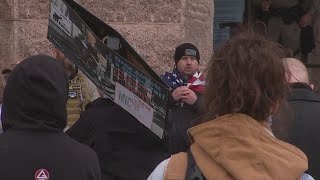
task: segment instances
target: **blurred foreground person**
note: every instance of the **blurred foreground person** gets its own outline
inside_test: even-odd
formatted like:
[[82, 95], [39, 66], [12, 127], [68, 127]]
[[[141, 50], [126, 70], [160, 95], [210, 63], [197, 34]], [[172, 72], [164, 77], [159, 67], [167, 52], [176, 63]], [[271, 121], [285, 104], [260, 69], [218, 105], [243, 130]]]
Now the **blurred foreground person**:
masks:
[[64, 70], [62, 63], [49, 56], [42, 55], [38, 55], [27, 58], [17, 65], [11, 73], [9, 77], [4, 91], [2, 111], [1, 115], [2, 119], [4, 133], [0, 135], [0, 162], [7, 162], [1, 168], [0, 175], [1, 179], [15, 180], [28, 179], [46, 180], [50, 179], [65, 180], [69, 179], [84, 180], [101, 180], [99, 163], [95, 152], [89, 148], [73, 140], [62, 132], [67, 123], [66, 104], [68, 97], [68, 77]]
[[[4, 88], [5, 86], [5, 85], [12, 71], [16, 65], [17, 64], [11, 64], [10, 67], [8, 67], [2, 70], [2, 72], [4, 83]], [[0, 135], [3, 132], [1, 118], [2, 101], [2, 96], [1, 98], [0, 105]], [[3, 96], [3, 94], [0, 95]]]
[[284, 55], [278, 44], [266, 40], [262, 37], [246, 34], [241, 34], [232, 39], [215, 53], [207, 69], [206, 90], [204, 96], [204, 104], [207, 113], [205, 118], [201, 120], [200, 124], [188, 130], [190, 138], [192, 143], [188, 152], [174, 155], [169, 159], [162, 162], [149, 177], [150, 180], [167, 179], [173, 180], [192, 179], [228, 180], [234, 179], [299, 180], [308, 168], [307, 159], [304, 153], [297, 148], [291, 145], [276, 139], [271, 131], [269, 120], [276, 111], [279, 103], [284, 98], [287, 87], [287, 83], [285, 66], [283, 61]]
[[103, 98], [99, 98], [85, 106], [86, 110], [81, 114], [80, 119], [65, 133], [79, 142], [87, 145], [93, 149], [97, 153], [101, 167], [102, 177], [103, 180], [140, 180], [147, 179], [148, 176], [157, 165], [163, 160], [167, 158], [167, 150], [163, 141], [130, 114], [112, 101], [111, 99]]

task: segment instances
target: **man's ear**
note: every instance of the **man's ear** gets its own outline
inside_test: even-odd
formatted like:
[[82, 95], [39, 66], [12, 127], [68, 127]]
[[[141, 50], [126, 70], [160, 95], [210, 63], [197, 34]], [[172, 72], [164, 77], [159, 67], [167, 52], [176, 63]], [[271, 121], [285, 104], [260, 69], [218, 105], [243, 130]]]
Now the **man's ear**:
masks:
[[309, 86], [310, 86], [313, 91], [314, 88], [314, 84], [310, 84]]
[[274, 115], [278, 110], [280, 103], [278, 100], [271, 108], [271, 115]]

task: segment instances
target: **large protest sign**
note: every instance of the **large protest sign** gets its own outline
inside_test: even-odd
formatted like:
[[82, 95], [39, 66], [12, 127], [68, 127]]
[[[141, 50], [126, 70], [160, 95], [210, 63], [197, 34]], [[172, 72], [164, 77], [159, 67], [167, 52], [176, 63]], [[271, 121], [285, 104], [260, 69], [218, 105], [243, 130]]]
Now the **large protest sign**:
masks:
[[169, 89], [161, 79], [134, 50], [119, 33], [90, 13], [74, 1], [69, 0], [51, 0], [48, 33], [48, 39], [74, 63], [78, 66], [81, 71], [103, 92], [116, 103], [122, 107], [158, 136], [162, 138], [164, 130], [165, 122], [168, 113]]

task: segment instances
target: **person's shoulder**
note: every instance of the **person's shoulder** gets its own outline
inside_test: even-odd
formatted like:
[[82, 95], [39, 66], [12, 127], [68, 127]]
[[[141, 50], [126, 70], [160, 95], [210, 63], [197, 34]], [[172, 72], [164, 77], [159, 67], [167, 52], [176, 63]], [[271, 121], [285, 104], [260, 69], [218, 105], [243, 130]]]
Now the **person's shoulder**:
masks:
[[315, 180], [313, 177], [308, 174], [303, 174], [303, 177], [302, 175], [301, 180]]
[[289, 101], [293, 101], [297, 100], [302, 101], [310, 101], [318, 103], [320, 103], [320, 95], [315, 92], [314, 90], [307, 88], [292, 88], [290, 92], [287, 97], [288, 102]]
[[88, 146], [80, 143], [76, 141], [69, 137], [65, 137], [67, 138], [68, 145], [66, 145], [65, 150], [65, 155], [64, 159], [66, 162], [70, 162], [69, 164], [73, 165], [72, 169], [76, 169], [80, 171], [79, 173], [81, 177], [85, 179], [85, 175], [86, 175], [91, 179], [97, 180], [102, 178], [101, 177], [99, 161], [98, 157], [95, 151]]
[[69, 149], [66, 151], [72, 152], [72, 156], [76, 158], [78, 157], [82, 157], [80, 158], [83, 159], [91, 157], [96, 156], [95, 150], [94, 152], [89, 146], [80, 143], [70, 137], [66, 135], [66, 140], [68, 144], [69, 145], [64, 147]]
[[163, 180], [164, 178], [165, 171], [168, 164], [170, 160], [170, 159], [171, 158], [167, 159], [161, 162], [154, 170], [149, 176], [147, 180]]
[[172, 73], [168, 72], [165, 72], [159, 76], [163, 79], [169, 78], [167, 77], [171, 76]]
[[110, 99], [100, 97], [95, 100], [91, 102], [86, 105], [85, 110], [86, 110], [99, 107], [112, 107], [116, 104]]
[[66, 148], [69, 148], [69, 150], [66, 150], [66, 154], [68, 154], [65, 158], [66, 161], [72, 161], [76, 162], [78, 167], [80, 167], [90, 169], [95, 169], [99, 168], [99, 162], [98, 157], [95, 151], [88, 146], [80, 143], [70, 138], [70, 146]]
[[163, 180], [164, 178], [168, 179], [172, 179], [174, 176], [174, 179], [185, 179], [185, 173], [187, 169], [187, 165], [188, 161], [187, 153], [183, 152], [181, 152], [171, 156], [171, 157], [161, 162], [150, 175], [148, 178], [148, 180]]

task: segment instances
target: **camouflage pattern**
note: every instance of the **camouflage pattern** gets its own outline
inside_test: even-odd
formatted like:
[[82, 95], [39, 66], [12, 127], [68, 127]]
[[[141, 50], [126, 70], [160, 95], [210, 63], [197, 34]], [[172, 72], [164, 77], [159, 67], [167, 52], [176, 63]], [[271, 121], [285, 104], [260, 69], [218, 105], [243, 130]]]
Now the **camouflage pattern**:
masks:
[[86, 78], [84, 74], [80, 72], [79, 72], [77, 76], [72, 80], [70, 81], [69, 88], [69, 98], [67, 104], [67, 116], [68, 122], [67, 127], [69, 127], [73, 125], [79, 118], [82, 111], [84, 111], [86, 105], [90, 102], [98, 98], [100, 96], [99, 95], [96, 88], [90, 80]]

